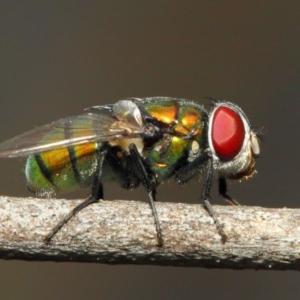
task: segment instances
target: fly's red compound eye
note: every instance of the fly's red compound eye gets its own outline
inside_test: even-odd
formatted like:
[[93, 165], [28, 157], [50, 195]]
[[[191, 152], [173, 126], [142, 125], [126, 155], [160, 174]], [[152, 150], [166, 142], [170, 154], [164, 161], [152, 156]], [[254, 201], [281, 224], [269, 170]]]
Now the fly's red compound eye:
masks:
[[211, 137], [213, 146], [217, 156], [223, 161], [229, 161], [233, 159], [240, 151], [243, 145], [245, 137], [245, 129], [243, 121], [239, 113], [228, 107], [224, 106], [219, 106], [216, 110], [213, 116], [211, 131]]

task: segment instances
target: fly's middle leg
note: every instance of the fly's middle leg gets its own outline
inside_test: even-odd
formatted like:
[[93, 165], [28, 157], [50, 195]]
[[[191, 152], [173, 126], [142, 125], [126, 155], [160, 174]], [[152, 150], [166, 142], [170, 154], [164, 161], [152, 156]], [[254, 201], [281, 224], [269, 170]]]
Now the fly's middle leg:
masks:
[[131, 156], [136, 175], [139, 179], [142, 184], [146, 189], [147, 190], [153, 215], [156, 228], [157, 236], [157, 240], [158, 246], [162, 246], [163, 244], [163, 240], [162, 231], [160, 225], [156, 208], [155, 203], [155, 197], [156, 193], [155, 180], [154, 176], [146, 169], [145, 163], [138, 151], [135, 144], [130, 144], [129, 147], [130, 156]]

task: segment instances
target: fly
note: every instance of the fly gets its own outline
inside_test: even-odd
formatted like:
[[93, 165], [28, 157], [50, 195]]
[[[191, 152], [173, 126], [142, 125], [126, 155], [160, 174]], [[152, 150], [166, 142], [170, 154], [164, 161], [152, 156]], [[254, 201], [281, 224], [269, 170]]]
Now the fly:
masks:
[[140, 185], [144, 186], [148, 194], [156, 228], [158, 245], [163, 246], [163, 236], [155, 205], [156, 197], [156, 189], [160, 183], [172, 177], [181, 185], [196, 176], [200, 176], [205, 168], [207, 172], [201, 195], [204, 206], [213, 219], [223, 242], [228, 239], [209, 201], [212, 180], [214, 172], [218, 173], [219, 183], [219, 192], [224, 198], [235, 205], [239, 204], [227, 194], [226, 179], [245, 179], [254, 173], [255, 160], [260, 154], [259, 140], [243, 111], [235, 104], [225, 101], [213, 101], [213, 109], [208, 114], [203, 106], [196, 102], [183, 99], [166, 97], [150, 97], [140, 99], [136, 98], [119, 101], [113, 104], [88, 108], [82, 115], [68, 117], [34, 129], [0, 144], [0, 157], [28, 157], [25, 170], [28, 189], [38, 197], [48, 198], [55, 197], [56, 193], [91, 186], [91, 192], [88, 198], [76, 207], [57, 224], [45, 238], [47, 242], [75, 215], [87, 206], [103, 198], [103, 183], [109, 180], [117, 180], [124, 189], [134, 189]]

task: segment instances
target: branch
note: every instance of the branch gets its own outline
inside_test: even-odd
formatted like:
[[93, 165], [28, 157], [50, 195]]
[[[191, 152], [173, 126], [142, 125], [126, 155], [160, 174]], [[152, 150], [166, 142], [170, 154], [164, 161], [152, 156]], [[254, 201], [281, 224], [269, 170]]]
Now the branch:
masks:
[[242, 269], [257, 269], [300, 270], [300, 209], [278, 209], [251, 207], [214, 206], [221, 222], [225, 225], [224, 229], [230, 240], [223, 245], [211, 218], [201, 205], [196, 205], [169, 203], [157, 203], [157, 209], [163, 232], [164, 247], [156, 247], [156, 234], [151, 210], [149, 204], [135, 201], [101, 201], [88, 207], [71, 219], [53, 239], [49, 244], [45, 244], [43, 240], [45, 236], [58, 221], [82, 200], [15, 198], [1, 196], [0, 201], [0, 259], [17, 259], [37, 261], [49, 260], [54, 261], [96, 262], [112, 264], [142, 264]]

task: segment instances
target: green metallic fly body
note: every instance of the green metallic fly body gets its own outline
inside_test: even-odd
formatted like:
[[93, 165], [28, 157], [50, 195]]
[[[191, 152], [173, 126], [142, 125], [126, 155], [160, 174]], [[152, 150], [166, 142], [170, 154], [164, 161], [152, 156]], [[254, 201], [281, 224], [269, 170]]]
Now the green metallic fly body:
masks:
[[28, 189], [38, 197], [55, 197], [56, 193], [91, 186], [91, 194], [58, 224], [53, 229], [46, 238], [48, 242], [69, 219], [85, 207], [103, 198], [103, 183], [109, 180], [117, 180], [123, 188], [132, 190], [142, 184], [148, 193], [156, 227], [158, 246], [163, 245], [163, 237], [155, 205], [156, 188], [162, 182], [172, 177], [180, 184], [183, 184], [207, 168], [207, 174], [202, 193], [198, 195], [204, 202], [205, 207], [214, 220], [224, 243], [227, 238], [208, 200], [214, 171], [219, 175], [219, 193], [232, 204], [238, 203], [227, 194], [226, 179], [240, 179], [251, 176], [254, 172], [255, 159], [259, 156], [260, 150], [258, 139], [246, 116], [238, 106], [226, 101], [215, 101], [212, 111], [208, 114], [204, 107], [196, 102], [183, 99], [164, 97], [148, 97], [150, 98], [120, 100], [114, 104], [92, 107], [86, 110], [82, 115], [64, 118], [44, 126], [39, 127], [0, 144], [0, 157], [27, 157], [26, 174]]

